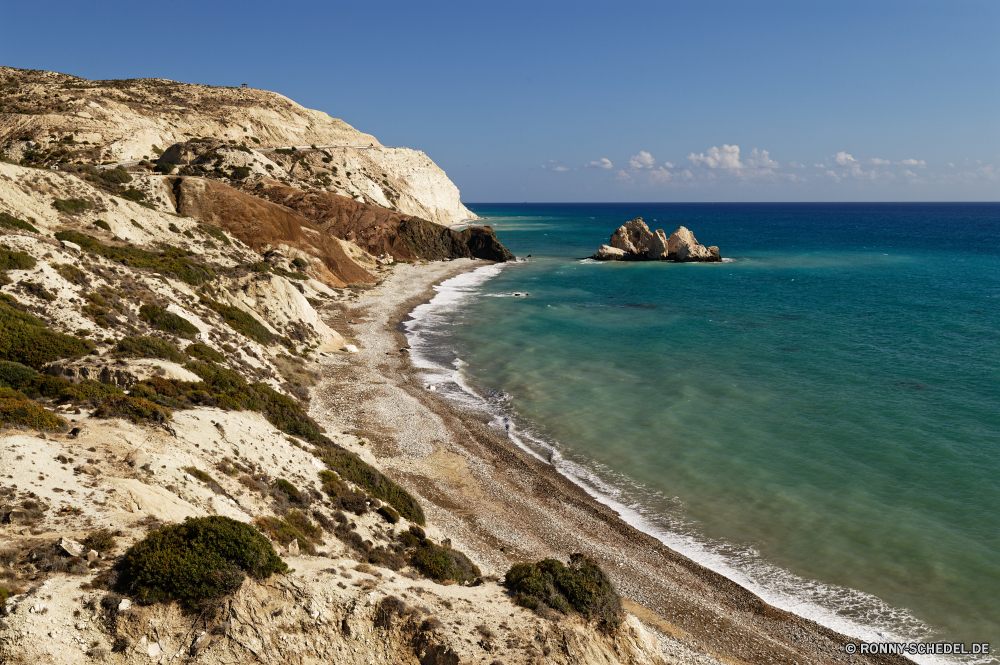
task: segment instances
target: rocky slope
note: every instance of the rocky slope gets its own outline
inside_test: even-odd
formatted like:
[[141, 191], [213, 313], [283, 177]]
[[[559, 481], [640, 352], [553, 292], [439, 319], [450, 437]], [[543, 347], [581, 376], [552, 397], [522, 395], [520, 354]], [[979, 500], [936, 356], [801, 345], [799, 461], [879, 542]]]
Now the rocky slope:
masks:
[[[394, 208], [406, 214], [448, 225], [476, 217], [460, 201], [458, 189], [424, 152], [383, 146], [374, 138], [325, 113], [303, 107], [276, 93], [248, 88], [215, 87], [155, 79], [93, 81], [53, 72], [33, 71], [0, 67], [0, 151], [9, 159], [48, 167], [77, 162], [92, 163], [152, 160], [170, 146], [196, 139], [248, 146], [248, 150], [266, 150], [257, 161], [276, 170], [272, 174], [306, 187], [339, 193], [353, 199]], [[270, 148], [322, 146], [323, 150], [272, 152]]]

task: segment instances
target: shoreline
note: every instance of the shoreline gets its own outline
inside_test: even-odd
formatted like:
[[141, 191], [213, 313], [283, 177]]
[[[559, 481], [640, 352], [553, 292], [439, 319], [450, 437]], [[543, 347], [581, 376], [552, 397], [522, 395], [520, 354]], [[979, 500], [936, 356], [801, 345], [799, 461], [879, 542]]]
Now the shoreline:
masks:
[[656, 632], [664, 648], [664, 656], [677, 662], [776, 663], [909, 663], [905, 657], [847, 655], [843, 646], [853, 640], [803, 617], [773, 607], [733, 581], [668, 548], [658, 540], [625, 522], [617, 513], [567, 477], [490, 426], [482, 414], [465, 409], [424, 388], [408, 355], [398, 350], [408, 344], [401, 324], [417, 306], [434, 298], [436, 283], [489, 264], [481, 261], [463, 260], [418, 266], [398, 265], [383, 285], [364, 293], [347, 313], [359, 323], [339, 332], [359, 346], [361, 353], [335, 357], [323, 364], [323, 381], [314, 393], [312, 413], [326, 428], [352, 431], [370, 442], [357, 451], [420, 498], [432, 528], [471, 556], [490, 575], [501, 576], [513, 563], [549, 557], [565, 559], [573, 552], [583, 552], [596, 559], [611, 577], [630, 610]]

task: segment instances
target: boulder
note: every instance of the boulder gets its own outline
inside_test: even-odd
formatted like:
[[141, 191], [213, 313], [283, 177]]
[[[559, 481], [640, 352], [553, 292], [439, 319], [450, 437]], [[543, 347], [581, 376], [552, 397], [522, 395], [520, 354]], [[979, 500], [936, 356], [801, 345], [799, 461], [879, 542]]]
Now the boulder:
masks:
[[621, 249], [609, 246], [610, 245], [602, 245], [596, 254], [592, 258], [599, 260], [626, 260], [626, 252]]
[[680, 262], [721, 262], [721, 257], [717, 246], [713, 250], [698, 243], [692, 232], [685, 227], [681, 226], [671, 235], [667, 242], [667, 250], [666, 254], [668, 259]]
[[288, 545], [287, 549], [289, 556], [300, 556], [300, 550], [299, 545], [297, 539], [292, 539]]
[[499, 262], [511, 261], [515, 259], [513, 254], [499, 242], [493, 229], [489, 226], [469, 227], [460, 233], [460, 237], [465, 243], [471, 255], [475, 258]]
[[653, 260], [667, 259], [667, 246], [668, 240], [663, 230], [659, 229], [653, 233], [650, 245], [646, 255], [648, 259]]
[[76, 541], [64, 537], [59, 540], [58, 544], [63, 551], [73, 557], [79, 557], [83, 555], [86, 550], [82, 544]]
[[619, 249], [626, 253], [640, 258], [648, 253], [654, 237], [641, 217], [630, 221], [618, 228], [611, 237], [610, 243], [612, 247]]

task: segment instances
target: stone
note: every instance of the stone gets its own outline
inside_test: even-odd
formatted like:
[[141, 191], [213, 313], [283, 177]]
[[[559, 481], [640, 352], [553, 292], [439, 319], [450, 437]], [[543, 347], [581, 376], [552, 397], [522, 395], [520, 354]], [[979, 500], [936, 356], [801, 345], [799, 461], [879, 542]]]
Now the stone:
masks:
[[93, 466], [94, 465], [85, 464], [80, 466], [75, 469], [81, 473], [84, 473], [89, 475], [94, 476], [100, 475], [100, 470]]
[[625, 260], [626, 256], [626, 252], [624, 250], [607, 245], [602, 245], [596, 254], [590, 257], [597, 260]]
[[135, 452], [129, 457], [128, 462], [131, 467], [142, 468], [151, 462], [152, 458], [148, 453], [140, 452]]
[[300, 552], [299, 545], [297, 539], [293, 539], [289, 544], [287, 549], [290, 556], [299, 556]]
[[62, 248], [71, 250], [79, 253], [82, 252], [82, 248], [77, 244], [69, 241], [63, 240], [61, 243]]
[[149, 658], [155, 658], [159, 657], [162, 653], [162, 649], [158, 642], [153, 642], [149, 644], [147, 651]]
[[667, 259], [667, 244], [668, 240], [663, 230], [659, 229], [654, 232], [646, 255], [648, 259], [655, 260]]
[[350, 344], [345, 344], [342, 348], [343, 351], [350, 353], [358, 353], [359, 351], [356, 345]]
[[125, 598], [127, 599], [122, 599], [117, 608], [119, 612], [123, 612], [129, 610], [132, 605], [132, 600]]
[[91, 550], [86, 553], [86, 558], [89, 563], [92, 563], [99, 559], [100, 555], [96, 550]]
[[675, 260], [679, 249], [682, 245], [695, 246], [699, 244], [690, 230], [681, 225], [669, 238], [667, 242], [667, 258], [670, 260]]
[[73, 557], [82, 557], [85, 551], [85, 547], [81, 543], [64, 537], [59, 540], [58, 543], [62, 550]]

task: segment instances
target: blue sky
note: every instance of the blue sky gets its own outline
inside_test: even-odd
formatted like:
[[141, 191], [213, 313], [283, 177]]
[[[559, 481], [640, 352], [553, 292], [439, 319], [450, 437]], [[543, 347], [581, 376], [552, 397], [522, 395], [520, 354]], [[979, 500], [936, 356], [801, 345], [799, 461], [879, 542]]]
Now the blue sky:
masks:
[[282, 2], [178, 2], [168, 3], [2, 3], [0, 61], [7, 66], [54, 70], [94, 79], [154, 77], [217, 85], [240, 85], [269, 89], [343, 119], [387, 144], [421, 148], [446, 170], [467, 201], [825, 201], [1000, 200], [1000, 3], [994, 1], [740, 2]]

